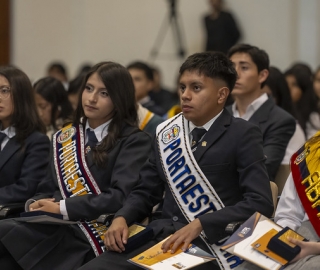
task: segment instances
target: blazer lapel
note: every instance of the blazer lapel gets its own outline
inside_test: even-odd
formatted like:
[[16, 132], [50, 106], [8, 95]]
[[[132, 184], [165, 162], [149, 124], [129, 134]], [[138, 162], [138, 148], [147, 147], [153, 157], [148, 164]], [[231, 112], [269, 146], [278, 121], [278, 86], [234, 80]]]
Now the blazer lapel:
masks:
[[0, 171], [4, 165], [7, 161], [7, 160], [11, 158], [11, 156], [15, 153], [21, 148], [21, 144], [17, 142], [15, 138], [11, 138], [8, 142], [4, 148], [0, 153]]
[[257, 125], [260, 126], [260, 122], [261, 123], [268, 121], [269, 117], [269, 114], [271, 110], [275, 105], [272, 99], [269, 97], [267, 101], [256, 111], [248, 121]]
[[198, 146], [194, 153], [193, 153], [196, 160], [199, 161], [203, 155], [212, 145], [213, 144], [218, 140], [227, 129], [227, 128], [230, 124], [231, 120], [231, 117], [229, 113], [225, 110], [224, 110], [218, 119], [216, 119]]

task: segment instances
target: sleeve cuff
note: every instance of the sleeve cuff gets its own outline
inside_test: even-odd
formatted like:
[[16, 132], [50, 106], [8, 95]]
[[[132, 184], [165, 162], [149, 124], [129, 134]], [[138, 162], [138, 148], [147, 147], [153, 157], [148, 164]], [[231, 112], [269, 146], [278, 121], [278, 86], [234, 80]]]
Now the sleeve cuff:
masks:
[[30, 211], [29, 207], [33, 202], [37, 202], [36, 201], [35, 199], [28, 199], [25, 204], [25, 212], [29, 212]]
[[60, 211], [63, 216], [64, 221], [65, 220], [69, 220], [69, 217], [67, 212], [65, 200], [60, 200]]

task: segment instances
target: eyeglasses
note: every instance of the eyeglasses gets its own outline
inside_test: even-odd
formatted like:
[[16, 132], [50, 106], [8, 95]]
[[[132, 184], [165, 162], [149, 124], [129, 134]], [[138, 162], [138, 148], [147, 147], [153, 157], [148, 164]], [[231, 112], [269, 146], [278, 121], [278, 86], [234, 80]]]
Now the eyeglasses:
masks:
[[3, 100], [7, 99], [10, 95], [11, 92], [10, 87], [4, 86], [0, 86], [0, 98], [4, 99]]

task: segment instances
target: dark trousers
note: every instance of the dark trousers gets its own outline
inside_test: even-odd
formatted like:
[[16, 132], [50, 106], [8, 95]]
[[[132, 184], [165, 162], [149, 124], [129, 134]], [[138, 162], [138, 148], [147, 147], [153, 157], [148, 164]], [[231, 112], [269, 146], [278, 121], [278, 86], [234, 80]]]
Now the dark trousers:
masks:
[[30, 269], [34, 270], [51, 269], [76, 269], [95, 257], [94, 253], [88, 241], [80, 229], [77, 225], [56, 225], [36, 224], [21, 222], [16, 219], [8, 219], [0, 222], [0, 269]]

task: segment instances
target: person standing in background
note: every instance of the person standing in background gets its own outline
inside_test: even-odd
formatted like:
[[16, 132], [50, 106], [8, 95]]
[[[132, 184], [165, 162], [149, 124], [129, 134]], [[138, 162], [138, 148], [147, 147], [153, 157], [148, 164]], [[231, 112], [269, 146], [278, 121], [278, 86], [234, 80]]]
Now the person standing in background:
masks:
[[231, 47], [237, 43], [241, 36], [241, 34], [233, 17], [230, 13], [222, 10], [223, 4], [223, 0], [208, 0], [211, 7], [211, 13], [204, 17], [204, 21], [206, 32], [206, 44], [205, 51], [218, 51], [222, 52], [226, 54]]

